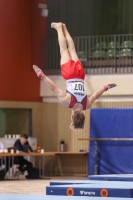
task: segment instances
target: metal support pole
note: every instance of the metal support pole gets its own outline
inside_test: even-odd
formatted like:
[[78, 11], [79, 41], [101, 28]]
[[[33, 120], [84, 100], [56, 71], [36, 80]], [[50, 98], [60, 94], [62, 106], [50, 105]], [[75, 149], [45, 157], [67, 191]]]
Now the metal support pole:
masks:
[[97, 175], [98, 173], [98, 146], [97, 141], [94, 141], [95, 147], [94, 153], [95, 161], [94, 175]]
[[39, 155], [39, 177], [41, 177], [41, 157]]
[[44, 156], [42, 156], [42, 176], [44, 179]]

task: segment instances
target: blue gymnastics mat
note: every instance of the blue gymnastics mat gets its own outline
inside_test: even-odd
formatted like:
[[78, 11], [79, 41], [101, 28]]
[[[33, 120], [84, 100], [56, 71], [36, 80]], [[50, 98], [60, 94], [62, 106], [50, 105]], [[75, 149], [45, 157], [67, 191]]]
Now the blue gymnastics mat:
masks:
[[62, 181], [64, 180], [60, 181], [56, 180], [58, 181], [52, 181], [50, 182], [50, 186], [57, 185], [65, 185], [78, 184], [91, 184], [96, 183], [94, 184], [101, 182], [101, 183], [104, 181], [99, 181], [95, 180], [97, 181], [93, 180], [72, 180]]
[[[115, 181], [111, 181], [105, 180], [104, 181], [99, 179], [98, 181], [95, 177], [93, 181], [93, 177], [92, 180], [74, 180], [62, 181], [64, 180], [60, 181], [52, 181], [50, 182], [50, 186], [63, 185], [68, 185], [83, 184], [106, 184], [104, 183], [109, 184], [115, 184]], [[123, 181], [117, 181], [117, 184], [125, 184], [125, 182]], [[132, 182], [128, 181], [127, 185], [128, 184], [133, 184]]]
[[[116, 141], [97, 141], [97, 148], [96, 146], [94, 142], [95, 141], [90, 141], [88, 161], [89, 165], [88, 166], [88, 171], [89, 175], [94, 175], [95, 173], [95, 165], [97, 165], [97, 170], [99, 175], [106, 174], [133, 174], [133, 141], [120, 141], [114, 140]], [[133, 138], [133, 108], [92, 108], [90, 111], [90, 138]], [[96, 163], [96, 158], [93, 153], [97, 150], [97, 157], [98, 155], [97, 162], [99, 163]]]
[[46, 187], [46, 194], [48, 195], [52, 195], [75, 196], [93, 196], [101, 197], [99, 196], [106, 197], [118, 197], [133, 198], [133, 183], [131, 182], [127, 183], [127, 182], [122, 183], [124, 184], [118, 184], [118, 182], [112, 182], [114, 183], [109, 182], [107, 183], [103, 181], [103, 184], [99, 183], [100, 184], [88, 184], [62, 185], [52, 186]]
[[[63, 197], [63, 200], [92, 200], [92, 197], [73, 197], [69, 196], [71, 197], [59, 196], [51, 196], [35, 195], [19, 194], [0, 194], [0, 200], [10, 200], [8, 199], [13, 200], [62, 200]], [[93, 200], [101, 200], [101, 197], [93, 197]], [[120, 198], [108, 198], [110, 200], [120, 200], [122, 199]], [[122, 200], [131, 200], [131, 198], [123, 198]], [[103, 198], [106, 200], [107, 198]]]
[[89, 180], [103, 180], [106, 181], [104, 180], [108, 181], [106, 180], [111, 181], [133, 181], [133, 174], [111, 174], [107, 175], [90, 175], [88, 176]]

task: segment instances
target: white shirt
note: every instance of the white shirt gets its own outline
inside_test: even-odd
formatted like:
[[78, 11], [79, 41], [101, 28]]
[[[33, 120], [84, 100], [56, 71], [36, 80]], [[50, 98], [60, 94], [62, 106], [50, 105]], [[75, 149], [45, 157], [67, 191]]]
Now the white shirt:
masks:
[[0, 153], [3, 153], [4, 147], [3, 143], [0, 141]]
[[84, 80], [80, 79], [70, 79], [66, 81], [67, 87], [68, 88], [66, 88], [68, 92], [72, 94], [72, 95], [76, 97], [77, 101], [77, 103], [81, 103], [84, 98], [86, 95], [85, 89], [84, 86]]

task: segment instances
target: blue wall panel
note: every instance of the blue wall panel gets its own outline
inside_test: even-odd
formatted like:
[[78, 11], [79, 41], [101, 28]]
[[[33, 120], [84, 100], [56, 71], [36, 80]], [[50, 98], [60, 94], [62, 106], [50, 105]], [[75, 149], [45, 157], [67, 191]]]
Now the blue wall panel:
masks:
[[[109, 109], [106, 108], [102, 109], [91, 109], [90, 120], [90, 137], [93, 138], [97, 137], [100, 138], [133, 138], [133, 109], [129, 108], [121, 108]], [[105, 174], [132, 173], [133, 175], [133, 141], [99, 141], [98, 144], [98, 173], [101, 174]], [[94, 170], [95, 162], [94, 153], [95, 145], [93, 141], [90, 142], [89, 164], [89, 174], [94, 174]]]

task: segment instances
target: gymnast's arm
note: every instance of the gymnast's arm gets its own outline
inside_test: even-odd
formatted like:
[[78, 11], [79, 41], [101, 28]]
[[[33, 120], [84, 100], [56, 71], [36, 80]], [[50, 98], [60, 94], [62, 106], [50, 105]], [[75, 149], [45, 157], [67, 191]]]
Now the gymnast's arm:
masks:
[[87, 109], [91, 108], [91, 107], [95, 100], [99, 98], [104, 92], [112, 88], [118, 86], [114, 83], [112, 84], [108, 84], [104, 86], [93, 94], [93, 95], [88, 98], [87, 105]]
[[40, 68], [39, 68], [35, 65], [33, 65], [33, 68], [35, 72], [40, 79], [45, 82], [48, 87], [50, 88], [59, 99], [61, 102], [62, 98], [64, 99], [65, 96], [62, 91], [62, 90], [59, 89], [52, 80], [45, 75]]
[[87, 103], [87, 109], [91, 108], [92, 105], [95, 101], [97, 99], [106, 91], [104, 87], [102, 87], [102, 88], [96, 91], [93, 95], [88, 98]]
[[63, 97], [65, 97], [65, 96], [62, 90], [59, 89], [52, 80], [45, 75], [42, 79], [42, 81], [44, 81], [47, 85], [54, 93], [59, 99]]

